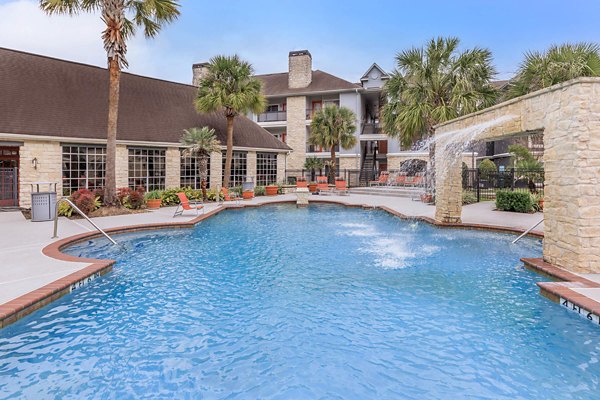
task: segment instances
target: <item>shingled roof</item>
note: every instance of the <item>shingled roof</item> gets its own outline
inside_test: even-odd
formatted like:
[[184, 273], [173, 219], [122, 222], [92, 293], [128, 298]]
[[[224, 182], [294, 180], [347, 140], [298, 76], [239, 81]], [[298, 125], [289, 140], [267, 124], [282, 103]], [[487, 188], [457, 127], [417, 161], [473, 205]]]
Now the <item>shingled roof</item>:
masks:
[[[106, 69], [8, 49], [0, 48], [0, 133], [53, 136], [66, 140], [70, 138], [105, 139], [107, 130], [108, 76]], [[221, 113], [198, 114], [193, 105], [197, 89], [193, 86], [125, 73], [121, 75], [118, 129], [118, 140], [133, 141], [178, 143], [184, 128], [208, 126], [214, 128], [221, 143], [226, 143], [226, 120]], [[264, 129], [243, 115], [234, 120], [234, 146], [282, 150], [292, 150]]]
[[290, 89], [288, 85], [289, 72], [260, 75], [256, 75], [263, 83], [263, 94], [266, 96], [284, 96], [304, 94], [315, 92], [338, 91], [346, 91], [360, 89], [361, 86], [350, 82], [320, 70], [312, 71], [312, 82], [307, 88]]

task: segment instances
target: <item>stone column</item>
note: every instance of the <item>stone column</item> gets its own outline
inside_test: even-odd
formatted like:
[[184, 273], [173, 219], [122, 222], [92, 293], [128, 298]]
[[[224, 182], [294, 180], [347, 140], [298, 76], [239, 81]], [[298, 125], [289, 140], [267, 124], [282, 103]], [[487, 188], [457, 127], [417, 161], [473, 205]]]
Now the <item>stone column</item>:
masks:
[[437, 143], [435, 152], [436, 156], [435, 170], [436, 180], [435, 203], [436, 201], [435, 220], [444, 223], [460, 223], [462, 210], [462, 180], [461, 159], [448, 160], [443, 159], [443, 150], [438, 150], [441, 146]]
[[222, 170], [222, 161], [223, 157], [221, 151], [212, 152], [210, 156], [210, 187], [215, 189], [217, 185], [222, 186], [222, 181], [223, 177]]
[[177, 188], [181, 186], [180, 176], [181, 160], [181, 154], [179, 148], [167, 148], [166, 153], [166, 178], [165, 182], [166, 188]]
[[128, 150], [127, 146], [123, 145], [117, 145], [116, 152], [116, 184], [117, 188], [128, 187], [128, 174], [129, 170], [128, 155]]
[[247, 178], [251, 178], [255, 184], [256, 186], [257, 182], [257, 156], [256, 152], [252, 151], [248, 151], [250, 152], [247, 152], [246, 161], [247, 168], [246, 172], [246, 176]]
[[299, 170], [303, 168], [306, 157], [306, 143], [307, 139], [306, 116], [306, 96], [287, 97], [287, 144], [293, 149], [292, 153], [288, 156], [287, 163], [287, 169], [295, 169]]
[[[27, 141], [20, 147], [19, 154], [20, 161], [19, 164], [19, 206], [25, 208], [31, 208], [31, 183], [38, 182], [58, 182], [57, 189], [58, 198], [62, 195], [62, 148], [59, 142], [39, 141]], [[34, 166], [32, 160], [37, 158], [37, 166]], [[48, 189], [44, 186], [43, 190]]]
[[287, 157], [286, 153], [278, 153], [277, 156], [277, 182], [279, 183], [288, 184], [285, 180], [286, 158]]

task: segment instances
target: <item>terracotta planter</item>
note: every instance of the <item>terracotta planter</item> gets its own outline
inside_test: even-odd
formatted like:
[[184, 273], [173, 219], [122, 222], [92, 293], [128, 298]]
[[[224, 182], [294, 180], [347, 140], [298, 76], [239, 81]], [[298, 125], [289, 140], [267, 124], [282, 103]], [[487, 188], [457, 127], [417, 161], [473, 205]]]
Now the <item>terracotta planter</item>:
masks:
[[544, 200], [542, 197], [539, 201], [539, 205], [542, 210], [544, 209]]
[[315, 183], [311, 183], [308, 185], [310, 193], [315, 193], [317, 189], [317, 184]]
[[305, 181], [297, 181], [296, 183], [296, 187], [299, 188], [306, 188], [307, 186], [307, 182]]
[[147, 208], [152, 209], [156, 209], [160, 208], [162, 199], [150, 199], [148, 200], [147, 201]]
[[249, 200], [253, 198], [254, 196], [254, 192], [252, 191], [244, 191], [242, 194], [243, 199], [245, 200]]
[[270, 185], [268, 187], [267, 185], [265, 189], [266, 191], [266, 195], [268, 196], [272, 196], [277, 195], [278, 190], [278, 186]]

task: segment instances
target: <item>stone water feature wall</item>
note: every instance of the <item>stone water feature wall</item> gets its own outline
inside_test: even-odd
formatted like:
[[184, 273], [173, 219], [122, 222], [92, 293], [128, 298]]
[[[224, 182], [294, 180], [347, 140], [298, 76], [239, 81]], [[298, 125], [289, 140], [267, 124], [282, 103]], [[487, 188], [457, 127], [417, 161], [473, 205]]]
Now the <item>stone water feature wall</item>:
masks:
[[460, 222], [462, 208], [460, 162], [444, 153], [452, 139], [449, 134], [445, 137], [444, 133], [453, 132], [509, 116], [514, 116], [478, 134], [479, 139], [495, 138], [523, 132], [543, 131], [544, 142], [545, 188], [544, 230], [545, 234], [543, 249], [544, 260], [557, 266], [579, 273], [600, 273], [600, 78], [580, 78], [505, 102], [477, 113], [462, 117], [436, 127], [436, 137], [442, 138], [436, 145], [436, 220], [443, 222]]

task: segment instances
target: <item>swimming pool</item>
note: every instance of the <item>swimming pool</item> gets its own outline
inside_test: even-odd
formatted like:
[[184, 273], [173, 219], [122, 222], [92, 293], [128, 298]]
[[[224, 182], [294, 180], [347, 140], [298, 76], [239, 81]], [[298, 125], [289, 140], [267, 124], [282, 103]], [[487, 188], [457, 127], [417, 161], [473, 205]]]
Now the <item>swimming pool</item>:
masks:
[[520, 267], [519, 258], [540, 256], [541, 242], [528, 238], [511, 246], [513, 236], [487, 232], [441, 229], [422, 223], [399, 220], [384, 212], [320, 205], [302, 209], [284, 205], [222, 212], [192, 228], [118, 235], [129, 251], [121, 252], [100, 239], [68, 248], [68, 254], [119, 260], [111, 274], [0, 331], [0, 398], [207, 398], [261, 398], [418, 399], [495, 398], [597, 399], [599, 372], [600, 336], [597, 327], [540, 296], [535, 284], [541, 277]]

